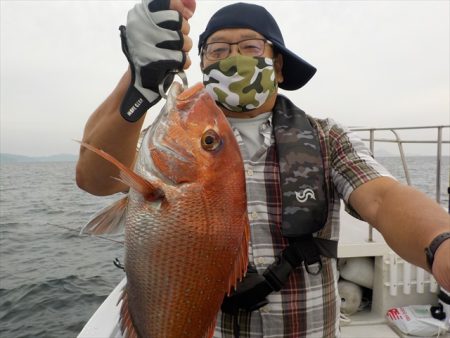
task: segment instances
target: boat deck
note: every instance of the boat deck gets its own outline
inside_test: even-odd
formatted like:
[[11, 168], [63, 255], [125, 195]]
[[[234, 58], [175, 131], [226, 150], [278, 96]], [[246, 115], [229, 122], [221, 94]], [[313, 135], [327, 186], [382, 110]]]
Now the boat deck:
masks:
[[[385, 314], [390, 307], [401, 306], [409, 304], [433, 304], [436, 298], [437, 285], [427, 273], [413, 274], [409, 283], [409, 294], [402, 293], [404, 283], [400, 278], [396, 281], [392, 279], [393, 271], [392, 265], [396, 269], [401, 267], [406, 271], [404, 267], [408, 266], [390, 250], [383, 238], [377, 231], [373, 229], [373, 238], [369, 243], [368, 224], [357, 219], [342, 211], [341, 216], [341, 234], [338, 249], [339, 258], [360, 257], [375, 257], [375, 280], [372, 305], [370, 309], [359, 312], [349, 317], [350, 323], [341, 322], [341, 337], [346, 338], [382, 338], [412, 337], [397, 332], [386, 323]], [[105, 325], [105, 323], [117, 323], [119, 318], [119, 309], [117, 305], [121, 290], [125, 283], [125, 279], [120, 282], [94, 314], [80, 333], [78, 338], [97, 337], [112, 337], [117, 338], [121, 337], [120, 331], [117, 325]], [[413, 281], [419, 275], [421, 279], [422, 292], [411, 292], [411, 285], [420, 285], [417, 281]], [[443, 335], [439, 337], [450, 337], [450, 334]], [[400, 277], [403, 273], [399, 272]]]
[[[369, 238], [369, 225], [365, 222], [358, 220], [342, 210], [341, 215], [341, 227], [338, 254], [338, 258], [367, 257], [374, 257], [374, 285], [371, 303], [370, 307], [349, 317], [349, 322], [341, 321], [341, 334], [343, 338], [373, 337], [382, 338], [414, 337], [402, 333], [396, 328], [390, 327], [385, 318], [386, 311], [391, 308], [412, 305], [437, 305], [437, 298], [438, 286], [433, 277], [427, 272], [420, 268], [410, 264], [403, 260], [390, 249], [381, 235], [377, 230], [373, 229], [371, 242]], [[438, 336], [450, 338], [450, 333], [442, 333]]]

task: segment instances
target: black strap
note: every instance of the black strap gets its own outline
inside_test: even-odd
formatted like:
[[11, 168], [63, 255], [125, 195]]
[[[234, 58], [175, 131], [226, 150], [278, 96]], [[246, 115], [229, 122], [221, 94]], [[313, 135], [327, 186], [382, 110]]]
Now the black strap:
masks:
[[317, 232], [325, 226], [328, 214], [328, 194], [322, 153], [318, 134], [305, 112], [297, 107], [285, 97], [279, 95], [274, 108], [272, 121], [277, 155], [278, 156], [282, 209], [282, 223], [281, 227], [283, 236], [293, 238]]
[[447, 294], [441, 289], [438, 295], [438, 299], [444, 303], [448, 305], [450, 305], [450, 294]]
[[259, 308], [267, 304], [266, 295], [272, 292], [272, 288], [265, 281], [264, 277], [258, 274], [255, 268], [249, 266], [247, 272], [246, 276], [238, 285], [237, 289], [231, 293], [230, 297], [225, 297], [222, 306], [222, 311], [230, 314], [237, 315], [239, 309], [241, 309], [250, 312]]
[[[276, 256], [275, 260], [264, 272], [261, 277], [254, 268], [249, 268], [246, 276], [242, 282], [238, 284], [237, 288], [229, 297], [225, 297], [222, 306], [222, 311], [234, 315], [241, 309], [250, 312], [258, 309], [268, 303], [266, 298], [270, 293], [280, 291], [287, 281], [292, 271], [304, 262], [306, 270], [311, 274], [319, 274], [322, 269], [322, 263], [321, 256], [337, 258], [337, 242], [335, 241], [316, 238], [311, 235], [306, 235], [301, 237], [289, 239], [289, 244], [280, 254]], [[312, 266], [318, 263], [317, 268]]]

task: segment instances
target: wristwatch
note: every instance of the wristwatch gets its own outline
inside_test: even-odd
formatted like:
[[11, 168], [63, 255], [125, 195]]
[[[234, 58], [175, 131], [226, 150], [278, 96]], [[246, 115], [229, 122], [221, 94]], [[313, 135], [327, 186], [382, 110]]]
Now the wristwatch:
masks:
[[425, 248], [425, 252], [428, 265], [431, 271], [434, 260], [434, 257], [435, 253], [438, 248], [445, 240], [450, 239], [450, 232], [444, 232], [433, 239], [429, 246]]

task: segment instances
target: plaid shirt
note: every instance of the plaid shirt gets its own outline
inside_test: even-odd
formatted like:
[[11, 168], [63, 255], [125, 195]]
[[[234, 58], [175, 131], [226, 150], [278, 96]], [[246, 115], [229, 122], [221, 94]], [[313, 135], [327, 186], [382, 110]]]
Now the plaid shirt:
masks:
[[[339, 317], [340, 299], [338, 295], [336, 259], [323, 257], [323, 271], [318, 275], [308, 274], [302, 264], [291, 275], [288, 282], [280, 292], [274, 292], [268, 296], [269, 304], [251, 313], [241, 312], [235, 317], [219, 312], [214, 337], [218, 338], [283, 337], [339, 337]], [[267, 121], [261, 124], [260, 131], [264, 138], [264, 144], [254, 155], [250, 157], [238, 129], [233, 128], [244, 160], [249, 217], [251, 230], [251, 241], [249, 251], [249, 261], [261, 274], [273, 262], [276, 255], [287, 246], [287, 241], [281, 234], [281, 194], [279, 182], [279, 169], [272, 130], [271, 116]], [[323, 120], [311, 119], [318, 132], [324, 161], [326, 179], [329, 187], [329, 216], [326, 225], [315, 235], [326, 239], [339, 240], [339, 220], [340, 198], [347, 202], [352, 191], [360, 185], [377, 177], [390, 175], [383, 167], [374, 160], [365, 145], [356, 135], [330, 119]]]

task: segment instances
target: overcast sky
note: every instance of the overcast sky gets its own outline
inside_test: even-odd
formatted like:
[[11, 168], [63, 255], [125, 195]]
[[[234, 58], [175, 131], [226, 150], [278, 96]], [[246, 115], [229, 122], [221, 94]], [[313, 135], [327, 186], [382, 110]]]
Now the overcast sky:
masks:
[[[284, 92], [300, 107], [315, 117], [331, 117], [345, 125], [381, 127], [449, 124], [450, 98], [450, 54], [449, 1], [277, 1], [251, 1], [265, 6], [277, 20], [283, 33], [287, 47], [318, 68], [318, 72], [304, 88], [294, 92]], [[0, 88], [1, 128], [0, 152], [28, 155], [46, 155], [78, 152], [78, 145], [71, 140], [81, 138], [84, 125], [89, 116], [111, 91], [127, 67], [127, 62], [121, 51], [118, 26], [126, 23], [127, 12], [137, 1], [39, 1], [1, 0]], [[198, 0], [196, 13], [190, 21], [194, 47], [207, 21], [215, 11], [231, 1], [216, 1]], [[191, 84], [201, 80], [196, 49], [190, 53], [194, 64], [188, 72], [188, 78]], [[154, 116], [159, 110], [159, 106], [148, 115]]]

